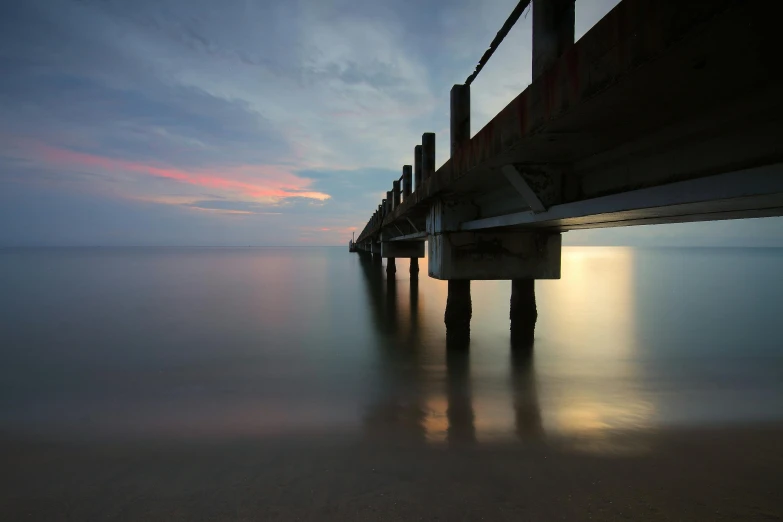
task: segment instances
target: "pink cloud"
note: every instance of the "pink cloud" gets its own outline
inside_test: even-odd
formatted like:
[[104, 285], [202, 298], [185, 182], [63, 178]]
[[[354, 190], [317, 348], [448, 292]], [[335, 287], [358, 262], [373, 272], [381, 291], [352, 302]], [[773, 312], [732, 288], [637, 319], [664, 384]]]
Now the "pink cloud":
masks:
[[276, 165], [248, 165], [224, 168], [219, 171], [193, 169], [187, 170], [171, 167], [118, 159], [60, 148], [38, 143], [32, 149], [36, 156], [53, 165], [84, 169], [92, 169], [106, 172], [117, 171], [137, 173], [176, 181], [186, 184], [235, 192], [245, 197], [257, 200], [277, 201], [286, 198], [299, 197], [323, 201], [330, 198], [328, 194], [308, 189], [310, 180], [300, 178], [286, 169]]

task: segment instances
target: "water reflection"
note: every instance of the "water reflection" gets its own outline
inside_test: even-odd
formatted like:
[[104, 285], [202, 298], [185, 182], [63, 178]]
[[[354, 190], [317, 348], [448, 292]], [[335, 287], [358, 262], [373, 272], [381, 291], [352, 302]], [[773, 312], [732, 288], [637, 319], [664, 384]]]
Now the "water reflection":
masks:
[[[447, 336], [445, 343], [422, 338], [421, 326], [437, 319], [428, 316], [425, 309], [420, 306], [420, 283], [416, 280], [388, 278], [374, 259], [362, 255], [362, 269], [374, 326], [379, 335], [374, 347], [377, 357], [375, 387], [364, 416], [364, 435], [370, 439], [394, 442], [412, 441], [461, 446], [476, 444], [481, 438], [495, 438], [501, 433], [527, 441], [541, 437], [544, 433], [538, 403], [531, 343], [510, 347], [510, 384], [503, 384], [501, 394], [490, 394], [481, 401], [481, 407], [489, 411], [504, 410], [500, 418], [488, 414], [489, 423], [477, 425], [477, 403], [474, 396], [475, 377], [471, 374], [471, 352], [469, 344], [464, 336]], [[512, 431], [502, 427], [510, 422], [514, 424]], [[505, 382], [502, 378], [491, 383]]]
[[511, 391], [513, 398], [515, 434], [520, 441], [539, 439], [544, 435], [544, 431], [538, 398], [534, 367], [533, 346], [529, 344], [525, 346], [512, 346], [511, 355]]
[[448, 444], [472, 444], [476, 442], [475, 417], [472, 402], [470, 374], [470, 354], [463, 339], [459, 338], [455, 346], [447, 344], [446, 357], [446, 386], [447, 408], [446, 413], [448, 422], [447, 437]]
[[430, 288], [427, 282], [388, 278], [376, 260], [363, 260], [365, 281], [379, 341], [377, 345], [377, 391], [365, 419], [367, 436], [383, 435], [451, 445], [470, 445], [478, 442], [514, 439], [526, 443], [547, 437], [547, 432], [579, 440], [579, 449], [603, 451], [612, 445], [612, 434], [627, 429], [648, 428], [653, 408], [636, 386], [640, 360], [631, 353], [635, 346], [633, 275], [633, 253], [629, 250], [574, 250], [564, 253], [563, 268], [568, 284], [539, 285], [544, 335], [534, 341], [525, 336], [509, 336], [504, 353], [496, 341], [486, 339], [488, 334], [497, 335], [499, 319], [494, 311], [484, 316], [491, 303], [508, 302], [508, 283], [474, 284], [478, 312], [474, 320], [474, 341], [462, 336], [446, 336], [445, 342], [422, 341], [421, 326], [436, 321], [437, 317], [427, 317], [419, 302], [419, 288]]
[[[373, 389], [373, 397], [364, 417], [365, 435], [374, 440], [423, 442], [425, 438], [424, 420], [425, 410], [421, 403], [423, 394], [420, 388], [422, 380], [419, 374], [422, 368], [418, 359], [421, 348], [417, 328], [400, 326], [402, 311], [398, 309], [397, 280], [393, 277], [384, 277], [383, 267], [378, 256], [361, 255], [361, 264], [375, 327], [379, 334], [376, 346], [378, 356], [377, 365], [377, 382]], [[409, 310], [417, 310], [411, 317], [419, 312], [412, 304]], [[418, 299], [411, 296], [412, 302]]]
[[175, 437], [344, 433], [443, 444], [466, 444], [546, 438], [548, 445], [567, 438], [592, 451], [617, 451], [616, 432], [645, 431], [668, 425], [780, 418], [783, 400], [778, 310], [783, 288], [775, 277], [783, 253], [646, 251], [620, 248], [564, 248], [561, 280], [535, 282], [539, 314], [533, 350], [523, 345], [509, 346], [509, 281], [472, 282], [473, 318], [469, 350], [460, 351], [447, 339], [443, 322], [447, 283], [424, 277], [410, 282], [407, 260], [400, 260], [396, 278], [387, 278], [379, 256], [351, 255], [336, 249], [157, 249], [44, 251], [0, 255], [0, 314], [11, 328], [0, 328], [0, 374], [5, 401], [0, 400], [0, 428], [7, 431], [80, 436]]
[[562, 270], [568, 285], [543, 283], [541, 314], [543, 326], [551, 333], [546, 348], [538, 353], [547, 384], [545, 422], [551, 430], [578, 440], [578, 449], [589, 451], [619, 451], [614, 434], [623, 431], [649, 428], [655, 408], [641, 388], [644, 373], [639, 355], [634, 310], [634, 250], [627, 248], [574, 248], [563, 251]]

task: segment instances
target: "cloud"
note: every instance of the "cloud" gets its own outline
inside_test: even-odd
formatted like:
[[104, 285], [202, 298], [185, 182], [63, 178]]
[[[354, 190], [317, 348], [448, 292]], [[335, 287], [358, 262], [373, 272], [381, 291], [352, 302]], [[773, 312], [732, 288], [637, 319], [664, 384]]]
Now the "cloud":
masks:
[[257, 201], [276, 202], [286, 198], [306, 198], [322, 201], [330, 198], [329, 194], [308, 190], [309, 180], [298, 177], [282, 167], [271, 165], [243, 165], [227, 167], [219, 170], [181, 169], [164, 165], [117, 159], [38, 143], [33, 143], [27, 147], [32, 149], [34, 157], [48, 167], [63, 170], [95, 171], [108, 174], [117, 173], [140, 174], [193, 186], [225, 190]]
[[274, 212], [270, 211], [270, 207], [254, 202], [218, 200], [201, 200], [183, 204], [185, 206], [201, 210], [230, 213], [273, 215], [281, 215], [283, 212]]

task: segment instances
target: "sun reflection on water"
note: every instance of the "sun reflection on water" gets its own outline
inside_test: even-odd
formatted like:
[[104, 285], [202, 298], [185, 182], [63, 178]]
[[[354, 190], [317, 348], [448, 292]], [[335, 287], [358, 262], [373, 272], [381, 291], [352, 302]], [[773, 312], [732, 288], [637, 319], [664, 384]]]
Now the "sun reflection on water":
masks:
[[[424, 279], [411, 287], [406, 274], [394, 283], [384, 279], [386, 298], [386, 318], [395, 320], [396, 338], [384, 352], [388, 360], [381, 362], [384, 374], [392, 367], [406, 375], [405, 389], [387, 390], [386, 401], [409, 395], [413, 385], [419, 395], [411, 407], [419, 411], [420, 429], [426, 442], [437, 444], [469, 444], [513, 440], [527, 442], [546, 439], [573, 440], [572, 448], [591, 451], [627, 451], [613, 442], [614, 434], [652, 427], [655, 405], [636, 387], [640, 371], [636, 350], [634, 311], [634, 252], [627, 248], [565, 248], [562, 261], [563, 280], [537, 282], [539, 317], [535, 347], [530, 353], [512, 350], [508, 340], [507, 319], [496, 312], [509, 297], [509, 282], [473, 282], [474, 310], [471, 347], [464, 351], [422, 340], [421, 333], [441, 328], [434, 311], [445, 304], [445, 283]], [[431, 306], [424, 307], [424, 295]], [[397, 306], [393, 313], [387, 306]]]

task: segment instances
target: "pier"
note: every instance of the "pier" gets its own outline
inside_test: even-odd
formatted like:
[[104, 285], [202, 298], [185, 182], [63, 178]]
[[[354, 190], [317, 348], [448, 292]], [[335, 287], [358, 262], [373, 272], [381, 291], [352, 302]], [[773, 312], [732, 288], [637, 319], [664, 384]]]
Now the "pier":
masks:
[[464, 83], [452, 86], [450, 97], [450, 159], [435, 169], [435, 134], [426, 131], [412, 147], [412, 165], [406, 165], [349, 249], [387, 260], [387, 276], [394, 277], [397, 258], [411, 258], [411, 278], [418, 276], [418, 259], [427, 256], [429, 277], [448, 281], [448, 298], [444, 317], [448, 334], [468, 338], [471, 314], [470, 280], [511, 280], [510, 315], [512, 337], [524, 343], [532, 341], [536, 319], [535, 279], [560, 279], [561, 234], [578, 229], [775, 216], [783, 215], [783, 76], [779, 63], [777, 3], [760, 0], [719, 0], [684, 2], [677, 0], [623, 0], [578, 41], [574, 43], [574, 0], [536, 0], [520, 2], [501, 32], [506, 31], [524, 9], [532, 8], [533, 44], [532, 83], [477, 133], [471, 136], [470, 103], [472, 80], [489, 57]]

